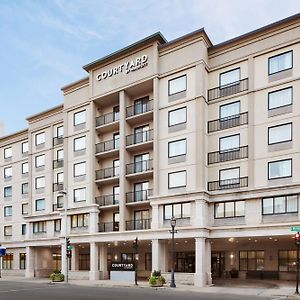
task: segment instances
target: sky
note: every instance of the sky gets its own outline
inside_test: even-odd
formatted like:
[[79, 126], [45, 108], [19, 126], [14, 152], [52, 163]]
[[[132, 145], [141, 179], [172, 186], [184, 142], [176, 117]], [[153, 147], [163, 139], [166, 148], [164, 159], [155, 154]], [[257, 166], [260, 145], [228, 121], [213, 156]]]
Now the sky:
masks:
[[236, 0], [0, 0], [0, 122], [4, 123], [4, 135], [9, 134], [27, 127], [26, 118], [34, 114], [63, 103], [63, 97], [61, 87], [88, 75], [82, 66], [124, 47], [140, 39], [159, 31], [169, 40], [176, 38], [197, 29], [204, 27], [213, 44], [221, 42], [300, 12], [300, 0], [252, 0], [248, 1]]

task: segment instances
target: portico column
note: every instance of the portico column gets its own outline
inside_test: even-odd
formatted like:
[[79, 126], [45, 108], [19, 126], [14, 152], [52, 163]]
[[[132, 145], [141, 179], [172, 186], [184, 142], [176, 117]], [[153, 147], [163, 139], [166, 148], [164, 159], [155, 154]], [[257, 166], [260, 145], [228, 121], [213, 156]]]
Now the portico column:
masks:
[[206, 247], [205, 242], [205, 238], [195, 238], [195, 258], [196, 262], [194, 280], [194, 285], [199, 287], [203, 287], [206, 286], [207, 282], [206, 269], [206, 252], [205, 254]]
[[66, 247], [65, 242], [66, 241], [62, 240], [61, 249], [61, 272], [65, 275], [66, 275], [67, 269], [67, 264]]
[[99, 275], [98, 258], [99, 253], [98, 249], [98, 246], [95, 242], [91, 242], [90, 245], [90, 268], [89, 279], [92, 280], [97, 280], [99, 279]]
[[71, 260], [71, 270], [74, 271], [78, 270], [78, 247], [75, 245], [73, 245]]
[[100, 269], [101, 275], [100, 279], [108, 279], [107, 262], [107, 248], [106, 244], [101, 244], [100, 247]]
[[160, 265], [159, 258], [160, 254], [159, 251], [159, 241], [158, 239], [154, 239], [153, 241], [152, 239], [152, 273], [155, 269], [156, 271], [160, 270]]
[[152, 221], [151, 228], [154, 229], [158, 229], [159, 227], [159, 209], [157, 204], [153, 205], [152, 206]]
[[34, 247], [27, 246], [26, 249], [26, 264], [25, 277], [28, 278], [34, 278], [34, 270], [35, 252]]
[[90, 234], [94, 234], [94, 233], [98, 232], [98, 220], [99, 212], [97, 211], [92, 211], [91, 213], [90, 211], [89, 219], [90, 217], [89, 226], [89, 230]]
[[211, 266], [211, 244], [210, 240], [206, 239], [205, 244], [206, 242], [206, 252], [205, 250], [206, 256], [206, 266], [207, 280], [207, 284], [210, 285], [212, 284]]

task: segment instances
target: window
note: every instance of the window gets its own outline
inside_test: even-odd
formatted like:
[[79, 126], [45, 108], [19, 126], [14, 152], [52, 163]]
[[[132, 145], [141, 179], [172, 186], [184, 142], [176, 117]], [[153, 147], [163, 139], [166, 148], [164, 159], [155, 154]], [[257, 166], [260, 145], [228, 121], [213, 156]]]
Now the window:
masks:
[[56, 137], [60, 138], [63, 137], [64, 133], [64, 127], [62, 126], [58, 126], [56, 129]]
[[114, 108], [113, 106], [113, 121], [118, 121], [119, 119], [119, 106], [115, 106]]
[[178, 156], [186, 155], [186, 139], [180, 139], [182, 140], [173, 141], [168, 143], [168, 157], [170, 158]]
[[233, 116], [236, 116], [240, 114], [240, 101], [236, 101], [238, 102], [229, 103], [229, 104], [222, 105], [221, 104], [219, 113], [220, 115], [220, 119], [225, 119], [229, 118]]
[[76, 214], [71, 216], [71, 226], [72, 228], [83, 227], [88, 227], [89, 218], [89, 214]]
[[22, 235], [26, 235], [26, 224], [22, 224]]
[[45, 188], [45, 178], [46, 177], [43, 176], [35, 178], [35, 189], [40, 189]]
[[86, 201], [86, 188], [77, 188], [79, 189], [74, 189], [74, 202], [79, 202]]
[[23, 163], [22, 164], [22, 174], [26, 174], [29, 173], [29, 163], [27, 162]]
[[280, 143], [287, 142], [292, 140], [292, 123], [287, 123], [289, 124], [283, 124], [275, 126], [269, 127], [268, 130], [268, 145]]
[[[150, 129], [149, 125], [144, 125], [146, 126], [136, 127], [134, 130], [134, 143], [140, 143], [145, 142], [150, 140]], [[118, 137], [119, 139], [119, 135], [118, 133]], [[118, 145], [119, 147], [119, 142]]]
[[225, 185], [239, 183], [240, 175], [240, 168], [232, 168], [230, 169], [224, 169], [219, 171], [219, 175], [220, 185]]
[[23, 203], [22, 206], [22, 215], [27, 215], [28, 213], [28, 203]]
[[64, 180], [64, 174], [62, 171], [61, 173], [57, 173], [56, 176], [56, 182], [59, 184], [63, 184]]
[[293, 88], [291, 87], [290, 87], [283, 89], [268, 93], [268, 109], [270, 110], [281, 107], [287, 106], [292, 104], [293, 94]]
[[265, 198], [262, 199], [262, 214], [265, 215], [277, 214], [286, 213], [291, 213], [298, 212], [298, 199], [297, 195], [290, 195], [286, 196], [281, 196]]
[[170, 96], [187, 90], [187, 76], [185, 75], [178, 77], [174, 79], [168, 81], [168, 95]]
[[179, 203], [164, 205], [164, 220], [169, 220], [173, 217], [175, 217], [177, 219], [191, 218], [191, 203], [189, 202], [185, 202], [187, 203]]
[[12, 236], [12, 226], [10, 225], [6, 226], [4, 226], [4, 236]]
[[132, 199], [136, 202], [140, 201], [147, 200], [149, 195], [149, 182], [147, 181], [143, 182], [140, 182], [134, 183], [134, 199]]
[[56, 232], [60, 232], [61, 230], [61, 219], [57, 219], [55, 220], [54, 221], [54, 231]]
[[19, 256], [19, 269], [26, 269], [26, 253], [20, 253]]
[[46, 221], [39, 221], [37, 222], [33, 222], [33, 233], [46, 233], [46, 223], [47, 225]]
[[11, 147], [4, 149], [4, 158], [7, 159], [12, 157], [12, 147]]
[[133, 262], [133, 260], [134, 254], [132, 253], [121, 253], [121, 262], [125, 263], [132, 262]]
[[12, 186], [6, 186], [8, 187], [4, 187], [4, 196], [5, 198], [10, 197], [12, 197]]
[[268, 74], [270, 75], [286, 70], [291, 69], [293, 66], [293, 52], [291, 51], [289, 51], [284, 53], [268, 58]]
[[168, 174], [168, 187], [169, 189], [181, 187], [185, 187], [186, 185], [186, 171], [184, 170], [185, 171], [173, 172]]
[[61, 160], [59, 161], [63, 160], [64, 156], [64, 154], [63, 149], [59, 149], [61, 150], [57, 150], [56, 155], [57, 160]]
[[259, 271], [264, 270], [264, 251], [240, 251], [239, 254], [239, 267], [240, 271]]
[[292, 175], [292, 159], [287, 159], [285, 160], [269, 162], [268, 165], [268, 179], [275, 179], [280, 178], [291, 177]]
[[8, 270], [14, 269], [13, 268], [13, 255], [12, 253], [8, 253], [4, 256], [3, 257], [3, 269]]
[[4, 178], [8, 178], [12, 177], [12, 167], [8, 167], [4, 168]]
[[81, 111], [76, 113], [74, 113], [74, 126], [81, 125], [79, 124], [84, 124], [86, 121], [86, 110]]
[[240, 145], [240, 135], [238, 134], [234, 135], [225, 137], [219, 139], [219, 148], [220, 152], [224, 152], [234, 150], [239, 149]]
[[36, 156], [35, 159], [35, 167], [38, 168], [44, 166], [45, 166], [45, 155], [38, 155], [40, 156]]
[[22, 195], [27, 195], [28, 193], [28, 183], [23, 183], [21, 187], [21, 191]]
[[12, 216], [12, 206], [5, 206], [4, 209], [4, 217], [7, 217]]
[[186, 123], [187, 121], [187, 109], [188, 108], [184, 107], [182, 108], [181, 108], [174, 110], [168, 112], [168, 125], [169, 127], [177, 125]]
[[146, 252], [145, 255], [145, 271], [152, 271], [152, 253]]
[[35, 145], [37, 146], [45, 143], [45, 133], [43, 132], [41, 133], [39, 133], [35, 135]]
[[74, 151], [78, 151], [86, 149], [86, 137], [84, 136], [77, 138], [74, 139]]
[[297, 251], [295, 250], [280, 250], [278, 254], [278, 266], [279, 271], [284, 272], [284, 271], [289, 272], [296, 272], [297, 270]]
[[215, 212], [214, 216], [216, 219], [219, 218], [241, 217], [245, 216], [245, 201], [233, 201], [229, 202], [223, 202], [215, 203], [214, 208], [214, 212]]
[[37, 211], [41, 211], [45, 210], [45, 199], [37, 199], [35, 202], [35, 210]]
[[22, 145], [22, 152], [23, 154], [28, 152], [29, 148], [29, 146], [28, 142], [23, 142]]
[[114, 160], [113, 163], [113, 176], [119, 176], [120, 168], [120, 161], [118, 160]]
[[223, 87], [232, 85], [237, 84], [240, 80], [240, 68], [236, 68], [236, 69], [231, 70], [220, 74], [219, 77], [219, 83], [220, 87]]
[[80, 163], [74, 164], [74, 177], [78, 177], [81, 176], [86, 175], [86, 162], [82, 162]]

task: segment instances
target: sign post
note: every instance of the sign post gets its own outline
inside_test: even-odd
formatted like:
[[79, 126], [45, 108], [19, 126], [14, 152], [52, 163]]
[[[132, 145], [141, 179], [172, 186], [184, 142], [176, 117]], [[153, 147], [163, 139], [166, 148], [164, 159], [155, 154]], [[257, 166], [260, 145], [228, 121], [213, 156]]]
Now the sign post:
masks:
[[6, 254], [6, 247], [0, 245], [0, 259], [1, 257], [0, 266], [0, 278], [2, 278], [1, 272], [2, 268], [3, 260], [3, 256], [7, 255]]

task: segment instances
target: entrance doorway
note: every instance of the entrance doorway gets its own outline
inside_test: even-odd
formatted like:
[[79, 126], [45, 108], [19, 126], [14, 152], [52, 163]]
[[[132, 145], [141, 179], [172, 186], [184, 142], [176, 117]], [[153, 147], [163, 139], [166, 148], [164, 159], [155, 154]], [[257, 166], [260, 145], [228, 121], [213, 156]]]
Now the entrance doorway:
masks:
[[211, 257], [211, 266], [212, 278], [220, 278], [224, 275], [225, 267], [225, 252], [212, 252]]

